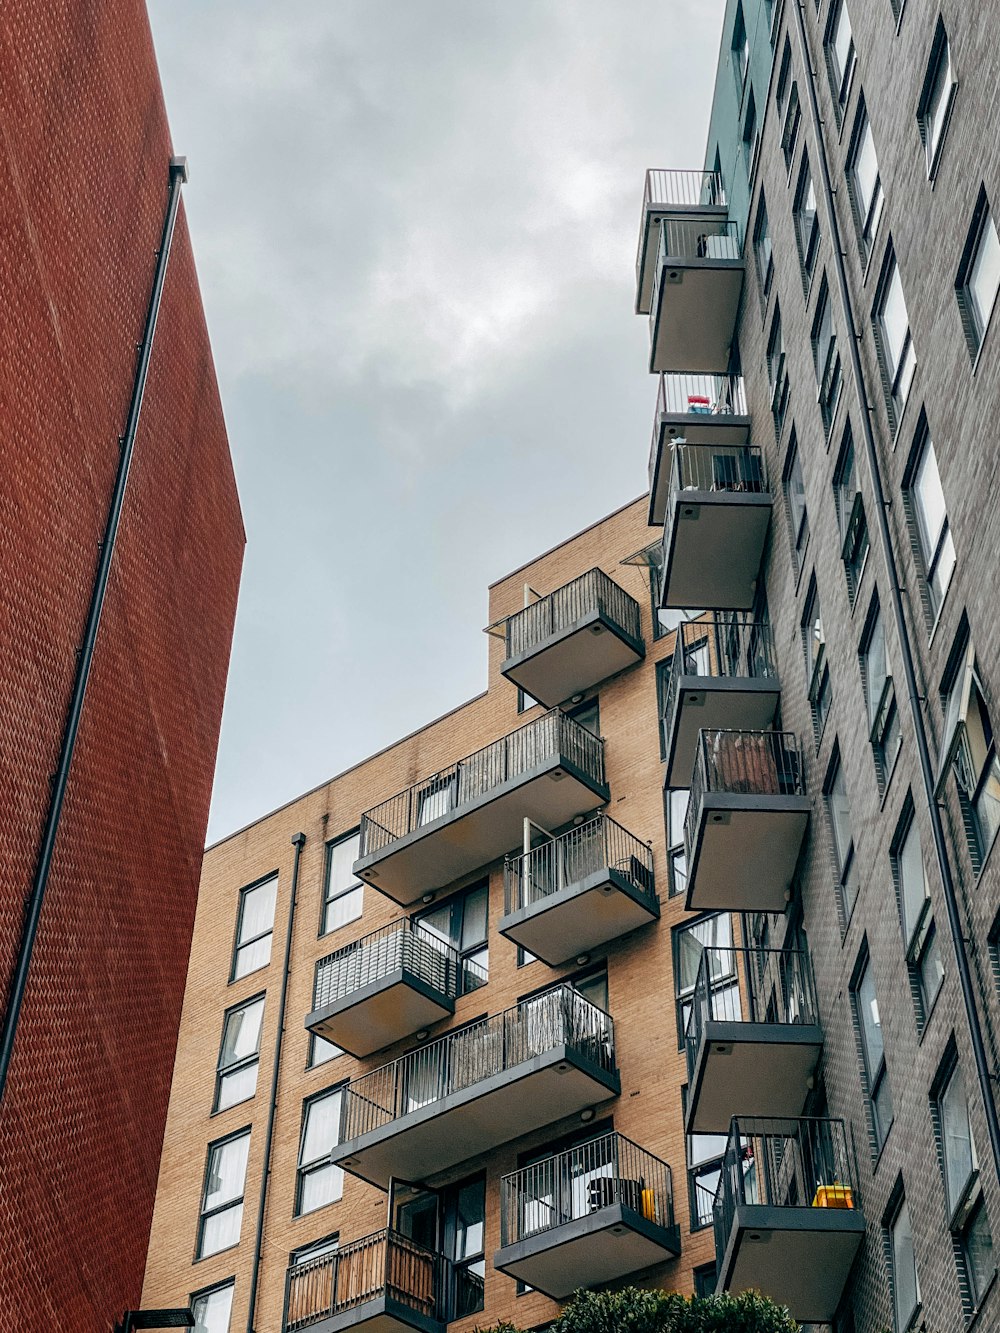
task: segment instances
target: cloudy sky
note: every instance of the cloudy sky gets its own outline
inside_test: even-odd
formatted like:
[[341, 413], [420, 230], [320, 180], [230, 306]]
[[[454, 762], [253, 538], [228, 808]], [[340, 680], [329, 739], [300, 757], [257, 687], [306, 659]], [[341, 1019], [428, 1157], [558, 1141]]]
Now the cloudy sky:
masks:
[[148, 0], [176, 149], [190, 158], [186, 199], [242, 500], [248, 543], [210, 829], [213, 840], [243, 825], [485, 688], [487, 583], [642, 492], [655, 396], [644, 321], [633, 314], [635, 248], [645, 167], [701, 167], [724, 0], [285, 0]]

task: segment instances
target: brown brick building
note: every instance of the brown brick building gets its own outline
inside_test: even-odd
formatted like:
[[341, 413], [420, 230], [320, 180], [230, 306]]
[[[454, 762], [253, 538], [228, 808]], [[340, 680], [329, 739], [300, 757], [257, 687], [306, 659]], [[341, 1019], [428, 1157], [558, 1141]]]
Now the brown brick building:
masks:
[[[0, 489], [4, 644], [0, 720], [0, 1010], [12, 1042], [0, 1109], [0, 1330], [40, 1327], [106, 1333], [125, 1308], [138, 1306], [192, 925], [244, 540], [226, 433], [183, 208], [173, 234], [134, 447], [128, 425], [171, 190], [171, 145], [144, 5], [131, 0], [46, 4], [15, 0], [0, 15], [0, 295], [0, 416], [5, 480]], [[28, 915], [68, 727], [85, 636], [122, 458], [131, 454], [131, 467], [33, 950], [22, 989]]]

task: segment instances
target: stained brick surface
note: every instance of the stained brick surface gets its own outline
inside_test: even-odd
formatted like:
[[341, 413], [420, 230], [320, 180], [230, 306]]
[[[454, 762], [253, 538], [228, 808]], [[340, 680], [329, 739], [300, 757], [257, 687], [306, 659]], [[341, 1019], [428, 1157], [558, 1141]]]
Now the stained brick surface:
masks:
[[[105, 1333], [124, 1307], [138, 1302], [190, 937], [243, 545], [243, 530], [183, 207], [172, 252], [129, 490], [72, 774], [0, 1124], [0, 1331], [46, 1328]], [[127, 410], [166, 199], [170, 142], [144, 6], [131, 0], [11, 0], [0, 14], [0, 414], [3, 468], [0, 490], [0, 628], [0, 994], [6, 998], [60, 739]]]

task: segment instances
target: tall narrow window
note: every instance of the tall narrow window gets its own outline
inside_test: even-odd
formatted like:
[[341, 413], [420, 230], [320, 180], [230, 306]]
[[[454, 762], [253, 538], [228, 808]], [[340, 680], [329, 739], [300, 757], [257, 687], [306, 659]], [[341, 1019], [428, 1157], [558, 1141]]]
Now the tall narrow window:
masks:
[[313, 1068], [344, 1054], [343, 1049], [315, 1033], [310, 1033], [309, 1049], [307, 1063], [307, 1068]]
[[916, 365], [916, 359], [911, 336], [908, 316], [899, 269], [891, 246], [887, 253], [879, 285], [873, 319], [875, 335], [881, 366], [889, 418], [893, 428], [897, 425], [906, 404]]
[[237, 921], [236, 941], [231, 980], [236, 980], [267, 965], [270, 961], [278, 876], [274, 875], [262, 882], [243, 889], [240, 893]]
[[801, 630], [806, 669], [807, 691], [812, 711], [814, 730], [817, 748], [821, 741], [832, 702], [832, 689], [828, 664], [826, 658], [825, 639], [816, 581], [814, 575], [810, 581], [801, 622]]
[[891, 1270], [893, 1299], [896, 1328], [901, 1333], [909, 1328], [920, 1301], [920, 1291], [916, 1265], [912, 1228], [907, 1204], [904, 1196], [899, 1201], [889, 1227], [892, 1261]]
[[194, 1333], [229, 1333], [235, 1280], [229, 1281], [193, 1295], [191, 1299], [191, 1306], [194, 1316]]
[[826, 434], [829, 438], [841, 386], [841, 364], [832, 315], [832, 308], [827, 281], [825, 275], [822, 282], [812, 329], [812, 341], [814, 364], [818, 388], [818, 400]]
[[901, 744], [900, 724], [895, 698], [892, 677], [888, 666], [884, 622], [877, 597], [870, 608], [863, 635], [859, 656], [863, 686], [866, 700], [869, 733], [880, 789], [884, 790]]
[[669, 875], [669, 896], [674, 897], [686, 893], [687, 874], [684, 828], [689, 797], [689, 789], [671, 789], [664, 792], [665, 802]]
[[884, 207], [884, 196], [871, 126], [863, 101], [858, 110], [848, 161], [848, 181], [862, 261], [866, 263], [870, 255]]
[[236, 1245], [240, 1239], [246, 1171], [251, 1130], [246, 1130], [209, 1146], [198, 1235], [197, 1258], [203, 1258]]
[[261, 996], [229, 1011], [224, 1020], [222, 1043], [218, 1066], [214, 1110], [220, 1111], [254, 1096], [257, 1083], [261, 1030], [265, 1001], [265, 996]]
[[808, 293], [815, 267], [819, 241], [819, 227], [815, 192], [808, 157], [803, 155], [793, 210], [796, 236], [802, 273], [804, 290]]
[[793, 79], [789, 92], [787, 110], [782, 124], [781, 139], [782, 150], [786, 171], [790, 173], [794, 159], [799, 129], [801, 122], [801, 109], [799, 96], [797, 88], [797, 82]]
[[920, 560], [928, 618], [933, 624], [951, 581], [956, 562], [956, 554], [948, 520], [944, 495], [933, 442], [924, 422], [918, 434], [916, 447], [904, 479], [904, 489], [913, 538]]
[[780, 309], [776, 303], [768, 344], [767, 359], [772, 411], [776, 435], [780, 439], [789, 396], [789, 386], [782, 330]]
[[987, 330], [1000, 286], [1000, 240], [984, 188], [980, 193], [956, 282], [956, 291], [970, 353], [973, 359], [977, 356]]
[[808, 541], [809, 529], [802, 470], [796, 435], [793, 428], [787, 455], [783, 480], [790, 539], [796, 572], [801, 569]]
[[969, 844], [970, 858], [976, 872], [981, 868], [1000, 829], [1000, 760], [978, 664], [967, 626], [963, 625], [951, 653], [942, 694], [945, 715], [937, 782], [938, 793], [942, 793], [949, 776], [949, 767], [955, 779]]
[[760, 142], [760, 133], [754, 97], [751, 89], [747, 101], [747, 109], [744, 121], [743, 140], [744, 157], [748, 177], [752, 178], [755, 170]]
[[421, 929], [448, 944], [459, 953], [461, 961], [461, 990], [467, 993], [486, 983], [489, 976], [488, 923], [488, 882], [483, 882], [470, 887], [441, 904], [430, 909], [418, 918]]
[[831, 835], [834, 863], [838, 876], [840, 901], [845, 922], [850, 919], [859, 889], [859, 878], [856, 859], [850, 810], [843, 769], [839, 753], [835, 753], [827, 778], [824, 790]]
[[927, 69], [917, 111], [917, 121], [925, 151], [928, 177], [932, 179], [936, 175], [942, 147], [948, 126], [957, 85], [952, 63], [950, 46], [943, 21], [939, 18], [932, 45]]
[[893, 1109], [886, 1067], [884, 1043], [879, 1007], [876, 995], [871, 963], [866, 953], [852, 985], [852, 994], [859, 1033], [865, 1089], [868, 1097], [873, 1132], [877, 1152], [882, 1148], [893, 1119]]
[[485, 1175], [479, 1175], [471, 1179], [449, 1187], [444, 1193], [442, 1201], [442, 1215], [445, 1253], [454, 1266], [455, 1307], [450, 1314], [455, 1320], [484, 1310], [485, 1265]]
[[353, 875], [353, 865], [360, 855], [360, 833], [356, 831], [327, 844], [326, 879], [324, 893], [321, 934], [325, 934], [361, 917], [363, 906], [363, 884]]
[[934, 923], [930, 913], [929, 893], [912, 798], [908, 793], [891, 847], [890, 853], [906, 959], [918, 1029], [922, 1032], [938, 995], [945, 974]]
[[736, 14], [732, 42], [732, 57], [739, 91], [742, 92], [749, 69], [749, 45], [747, 31], [744, 19], [742, 3], [737, 3]]
[[844, 114], [849, 96], [852, 78], [856, 62], [856, 55], [849, 15], [845, 0], [834, 0], [827, 28], [825, 46], [832, 92], [839, 124], [843, 121]]
[[949, 1228], [971, 1299], [967, 1314], [977, 1307], [995, 1269], [992, 1238], [979, 1180], [978, 1157], [972, 1133], [965, 1086], [953, 1043], [947, 1052], [931, 1095], [931, 1110], [943, 1171]]
[[343, 1170], [329, 1161], [330, 1154], [339, 1141], [342, 1093], [341, 1088], [323, 1093], [305, 1102], [298, 1160], [295, 1215], [307, 1214], [339, 1199], [343, 1189]]
[[675, 990], [679, 1044], [683, 1045], [687, 1021], [690, 1014], [693, 994], [703, 953], [707, 950], [709, 955], [709, 977], [713, 993], [718, 994], [720, 1004], [726, 1007], [719, 1012], [739, 1013], [739, 991], [732, 948], [732, 932], [731, 919], [728, 913], [716, 913], [673, 931]]
[[690, 1217], [690, 1225], [693, 1230], [712, 1226], [715, 1193], [719, 1184], [728, 1137], [725, 1133], [717, 1134], [695, 1134], [686, 1136]]
[[766, 302], [773, 281], [773, 256], [765, 197], [762, 190], [760, 197], [754, 229], [754, 251], [756, 268], [762, 303]]

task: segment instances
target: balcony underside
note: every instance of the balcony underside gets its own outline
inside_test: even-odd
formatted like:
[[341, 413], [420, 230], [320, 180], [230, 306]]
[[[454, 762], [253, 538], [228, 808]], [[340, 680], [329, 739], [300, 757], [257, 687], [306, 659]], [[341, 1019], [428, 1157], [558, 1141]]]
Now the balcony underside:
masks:
[[717, 910], [753, 912], [784, 912], [811, 809], [808, 796], [723, 793], [710, 792], [701, 797], [695, 846], [690, 852], [686, 906], [688, 911]]
[[381, 1293], [371, 1298], [359, 1297], [358, 1303], [345, 1310], [307, 1322], [298, 1322], [293, 1326], [297, 1330], [307, 1330], [311, 1333], [341, 1333], [345, 1330], [362, 1330], [366, 1333], [443, 1333], [447, 1326], [444, 1321], [425, 1314], [386, 1294]]
[[557, 1300], [565, 1299], [578, 1289], [609, 1283], [676, 1258], [681, 1251], [677, 1227], [664, 1227], [619, 1202], [498, 1250], [494, 1259], [494, 1267]]
[[789, 1310], [798, 1321], [822, 1323], [832, 1320], [842, 1296], [852, 1263], [865, 1235], [864, 1218], [860, 1211], [801, 1207], [793, 1208], [758, 1205], [739, 1205], [719, 1268], [718, 1291], [738, 1292], [755, 1288]]
[[608, 943], [659, 917], [659, 905], [617, 869], [606, 868], [504, 916], [499, 923], [499, 932], [551, 966], [556, 966]]
[[617, 1072], [609, 1072], [577, 1052], [562, 1045], [404, 1115], [383, 1126], [337, 1146], [333, 1158], [349, 1172], [386, 1190], [392, 1176], [415, 1182], [430, 1181], [461, 1162], [618, 1095], [621, 1083]]
[[753, 605], [758, 573], [771, 515], [772, 499], [770, 492], [738, 492], [721, 489], [717, 491], [688, 490], [674, 491], [668, 508], [669, 534], [661, 596], [663, 608], [688, 609], [750, 609]]
[[650, 372], [726, 374], [730, 367], [730, 354], [744, 277], [743, 259], [668, 257], [655, 296], [657, 307], [651, 325]]
[[712, 1020], [705, 1025], [689, 1090], [686, 1124], [686, 1133], [728, 1133], [732, 1116], [787, 1118], [800, 1116], [808, 1091], [808, 1080], [813, 1076], [822, 1051], [823, 1030], [814, 1024], [724, 1022]]
[[658, 423], [659, 436], [650, 485], [648, 523], [659, 528], [664, 524], [669, 504], [671, 473], [670, 445], [673, 440], [683, 440], [690, 444], [704, 444], [728, 447], [744, 445], [749, 441], [751, 420], [749, 416], [697, 413], [661, 413]]
[[309, 1014], [305, 1023], [306, 1028], [357, 1057], [368, 1056], [448, 1017], [454, 1012], [454, 1001], [406, 968], [400, 968]]
[[554, 756], [355, 862], [354, 873], [404, 907], [418, 901], [425, 893], [439, 889], [503, 856], [523, 842], [523, 821], [526, 816], [544, 828], [556, 828], [608, 801], [609, 790], [561, 756]]
[[723, 205], [679, 205], [667, 206], [647, 205], [644, 210], [637, 277], [636, 314], [648, 315], [651, 307], [661, 223], [666, 218], [681, 220], [703, 217], [710, 226], [718, 227], [728, 221], [728, 208]]
[[681, 677], [668, 741], [665, 786], [684, 788], [690, 785], [700, 730], [758, 731], [767, 729], [773, 722], [780, 697], [780, 684], [777, 677], [723, 677], [690, 675]]
[[505, 660], [500, 669], [504, 676], [546, 707], [555, 706], [642, 660], [645, 653], [643, 641], [635, 638], [596, 608], [565, 629], [551, 635], [524, 652]]

